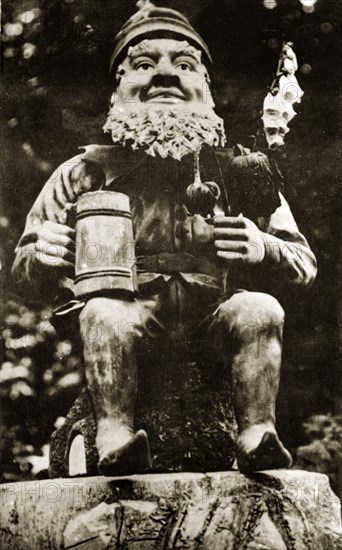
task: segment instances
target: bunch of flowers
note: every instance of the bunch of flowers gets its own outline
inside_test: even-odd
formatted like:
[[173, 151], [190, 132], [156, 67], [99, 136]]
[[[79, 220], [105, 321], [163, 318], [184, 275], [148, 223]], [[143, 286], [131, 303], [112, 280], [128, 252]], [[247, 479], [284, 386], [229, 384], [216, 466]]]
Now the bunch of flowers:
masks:
[[113, 142], [126, 146], [131, 146], [133, 150], [140, 149], [154, 157], [158, 155], [162, 158], [171, 157], [179, 161], [184, 155], [198, 151], [205, 144], [213, 147], [224, 146], [226, 142], [223, 120], [217, 116], [213, 110], [205, 104], [201, 105], [188, 103], [187, 105], [179, 105], [167, 110], [155, 105], [144, 106], [144, 104], [114, 105], [110, 111], [103, 131], [111, 133]]

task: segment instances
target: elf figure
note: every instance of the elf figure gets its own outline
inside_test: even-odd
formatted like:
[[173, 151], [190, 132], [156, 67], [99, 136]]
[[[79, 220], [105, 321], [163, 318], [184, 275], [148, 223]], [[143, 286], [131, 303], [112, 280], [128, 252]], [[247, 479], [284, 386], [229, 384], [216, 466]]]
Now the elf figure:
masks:
[[[312, 283], [316, 274], [315, 258], [304, 236], [300, 233], [287, 203], [274, 187], [267, 157], [259, 152], [248, 161], [258, 173], [258, 188], [251, 186], [249, 168], [244, 176], [244, 151], [236, 156], [226, 148], [223, 122], [215, 113], [210, 88], [211, 57], [206, 44], [183, 15], [174, 10], [156, 7], [150, 2], [138, 2], [140, 10], [126, 22], [117, 36], [110, 67], [116, 82], [105, 128], [112, 135], [113, 146], [92, 145], [57, 169], [45, 185], [28, 215], [25, 230], [18, 246], [13, 271], [22, 292], [52, 300], [60, 307], [55, 313], [67, 326], [70, 310], [79, 312], [79, 334], [82, 341], [87, 383], [95, 411], [97, 428], [96, 445], [99, 457], [98, 470], [105, 475], [118, 475], [147, 471], [151, 466], [148, 434], [141, 430], [134, 432], [134, 410], [137, 392], [137, 356], [147, 346], [155, 346], [161, 337], [175, 341], [195, 337], [199, 327], [208, 331], [213, 357], [231, 365], [233, 400], [239, 432], [237, 443], [237, 463], [241, 472], [248, 473], [259, 470], [290, 467], [291, 457], [278, 438], [275, 426], [275, 407], [280, 375], [284, 313], [272, 290], [274, 284], [305, 286]], [[130, 197], [138, 275], [138, 294], [132, 298], [110, 293], [74, 298], [75, 230], [68, 211], [84, 193], [101, 189], [124, 193]], [[238, 174], [241, 182], [241, 194], [230, 193], [230, 184]], [[288, 68], [292, 50], [288, 46], [282, 65]], [[89, 338], [89, 327], [96, 327], [99, 338]], [[113, 330], [113, 326], [130, 327], [130, 331]]]

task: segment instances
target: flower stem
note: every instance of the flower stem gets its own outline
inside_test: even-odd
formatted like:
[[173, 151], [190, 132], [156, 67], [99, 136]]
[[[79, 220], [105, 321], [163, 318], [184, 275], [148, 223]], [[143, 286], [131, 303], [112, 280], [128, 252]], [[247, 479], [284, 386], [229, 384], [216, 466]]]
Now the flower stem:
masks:
[[199, 147], [194, 153], [194, 182], [195, 184], [199, 184], [201, 183], [200, 168], [200, 164], [199, 160], [201, 148]]

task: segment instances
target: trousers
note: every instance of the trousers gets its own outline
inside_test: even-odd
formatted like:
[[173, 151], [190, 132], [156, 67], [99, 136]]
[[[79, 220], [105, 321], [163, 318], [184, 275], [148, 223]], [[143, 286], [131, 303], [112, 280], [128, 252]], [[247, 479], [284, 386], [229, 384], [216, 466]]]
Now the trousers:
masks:
[[223, 299], [219, 297], [217, 291], [203, 287], [193, 287], [174, 277], [157, 289], [142, 292], [140, 297], [132, 301], [113, 297], [94, 297], [89, 299], [80, 313], [79, 321], [84, 353], [87, 380], [94, 403], [95, 413], [98, 419], [110, 416], [116, 421], [132, 425], [134, 404], [137, 390], [137, 363], [139, 355], [153, 349], [161, 339], [178, 342], [185, 345], [209, 348], [219, 361], [231, 363], [233, 399], [238, 426], [241, 431], [251, 425], [275, 421], [275, 404], [280, 374], [284, 312], [278, 301], [270, 295], [258, 292], [238, 291]]

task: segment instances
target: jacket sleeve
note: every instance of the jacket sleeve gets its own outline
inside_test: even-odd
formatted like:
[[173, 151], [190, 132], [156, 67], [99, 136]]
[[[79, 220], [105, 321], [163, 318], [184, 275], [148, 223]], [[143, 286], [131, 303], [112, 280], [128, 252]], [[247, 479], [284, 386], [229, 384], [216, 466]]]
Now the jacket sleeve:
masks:
[[280, 193], [281, 204], [268, 220], [259, 225], [262, 230], [265, 247], [265, 262], [276, 275], [280, 275], [286, 279], [289, 283], [296, 285], [311, 285], [316, 277], [317, 271], [317, 266], [315, 257], [305, 237], [300, 233], [289, 206], [284, 197]]
[[66, 224], [66, 210], [69, 204], [75, 203], [80, 192], [82, 184], [86, 183], [85, 164], [82, 160], [82, 155], [77, 155], [57, 168], [44, 186], [27, 217], [24, 231], [15, 250], [16, 255], [12, 269], [12, 276], [19, 292], [22, 296], [30, 300], [54, 300], [59, 293], [59, 289], [72, 287], [72, 281], [60, 275], [59, 269], [47, 268], [39, 262], [35, 246], [38, 239], [39, 230], [45, 221], [49, 221]]

